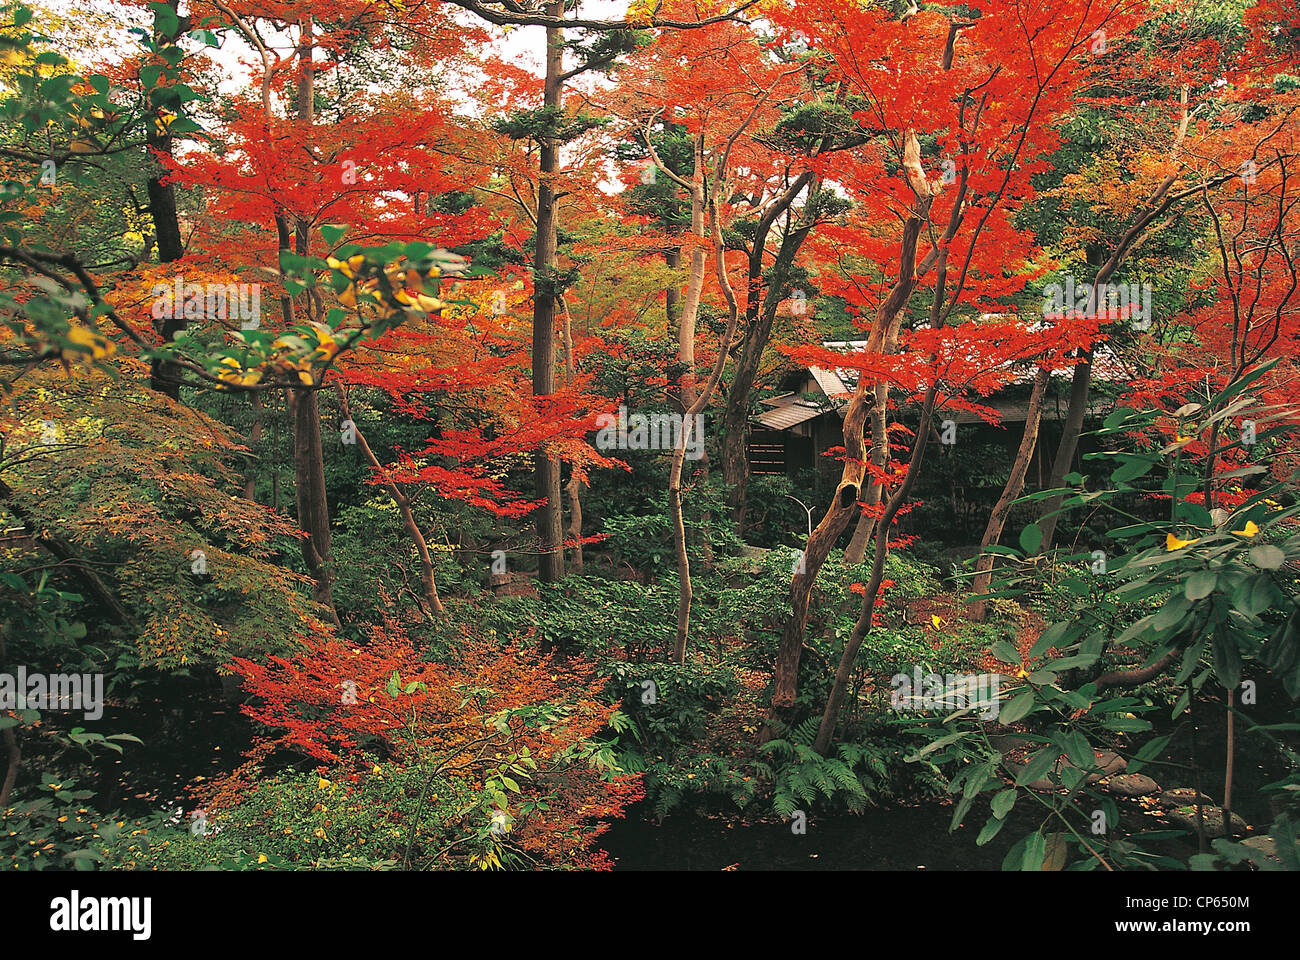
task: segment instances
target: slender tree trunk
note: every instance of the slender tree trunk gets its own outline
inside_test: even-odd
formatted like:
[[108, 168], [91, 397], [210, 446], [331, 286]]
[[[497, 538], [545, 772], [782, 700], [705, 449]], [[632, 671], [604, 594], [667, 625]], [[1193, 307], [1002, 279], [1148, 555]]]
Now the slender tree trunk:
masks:
[[[1066, 417], [1048, 481], [1048, 489], [1060, 487], [1072, 466], [1088, 404], [1091, 372], [1091, 348], [1080, 363], [1074, 367]], [[1052, 547], [1059, 514], [1065, 499], [1063, 493], [1045, 500], [1038, 524], [1043, 534], [1040, 552], [1045, 553]]]
[[[670, 330], [677, 324], [680, 314], [680, 295], [679, 286], [674, 282], [665, 288], [665, 315], [668, 327]], [[680, 266], [681, 260], [681, 248], [675, 246], [664, 250], [665, 265], [675, 272]]]
[[[285, 390], [293, 431], [293, 451], [295, 474], [295, 492], [299, 527], [306, 535], [302, 542], [303, 557], [314, 582], [313, 597], [327, 609], [333, 622], [339, 623], [332, 596], [332, 583], [330, 518], [324, 474], [324, 460], [318, 397], [315, 388], [296, 387]], [[305, 143], [309, 142], [313, 114], [313, 54], [312, 23], [309, 15], [300, 19], [298, 115]], [[295, 253], [305, 257], [309, 249], [309, 223], [299, 216], [294, 233]], [[282, 245], [287, 242], [283, 221], [277, 225]]]
[[[146, 182], [146, 192], [152, 221], [159, 262], [168, 263], [180, 260], [185, 252], [180, 230], [174, 186], [164, 182], [167, 173], [156, 156], [173, 157], [173, 140], [166, 128], [158, 124], [157, 112], [145, 118], [146, 164], [151, 173]], [[150, 387], [178, 400], [182, 367], [170, 361], [155, 359], [151, 361]], [[156, 328], [164, 342], [171, 342], [185, 327], [187, 320], [182, 315], [161, 319]], [[180, 28], [179, 18], [176, 33], [155, 34], [155, 43], [161, 48], [175, 45]], [[165, 0], [173, 13], [177, 13], [180, 0]], [[183, 314], [178, 305], [175, 314]]]
[[[533, 392], [538, 397], [550, 395], [555, 389], [555, 321], [557, 254], [555, 179], [559, 171], [559, 145], [553, 137], [545, 136], [540, 141], [539, 181], [533, 273], [534, 295], [532, 342]], [[542, 582], [555, 582], [563, 577], [561, 471], [559, 461], [542, 447], [534, 457], [536, 494], [543, 502], [537, 513], [536, 526], [540, 550], [539, 575]], [[561, 105], [561, 75], [563, 71], [563, 30], [555, 27], [546, 27], [546, 69], [543, 92], [544, 107], [557, 113]], [[563, 16], [563, 0], [546, 4], [548, 16]]]
[[1235, 758], [1235, 720], [1234, 705], [1235, 691], [1230, 688], [1227, 693], [1225, 781], [1224, 786], [1223, 817], [1223, 837], [1232, 837], [1231, 818], [1232, 798]]
[[[857, 653], [871, 628], [888, 554], [888, 543], [891, 523], [908, 496], [920, 472], [928, 444], [932, 417], [938, 394], [939, 380], [934, 379], [927, 390], [912, 447], [908, 466], [902, 482], [886, 502], [878, 524], [870, 580], [866, 588], [858, 619], [842, 653], [814, 744], [814, 750], [824, 756], [828, 751], [833, 738], [839, 714], [852, 672]], [[941, 325], [942, 307], [946, 293], [946, 269], [947, 247], [938, 252], [935, 292], [930, 314], [930, 326], [937, 329]]]
[[[1144, 204], [1143, 211], [1120, 239], [1110, 257], [1101, 265], [1093, 282], [1092, 303], [1099, 304], [1099, 292], [1143, 235], [1146, 229], [1184, 196], [1169, 193], [1180, 173], [1176, 170], [1163, 180]], [[1049, 480], [1049, 489], [1060, 486], [1072, 463], [1087, 407], [1091, 373], [1092, 347], [1083, 353], [1082, 361], [1074, 370], [1066, 419]], [[1047, 499], [1040, 514], [1039, 526], [1043, 533], [1040, 552], [1045, 553], [1053, 545], [1058, 516], [1064, 502], [1064, 495]], [[1177, 159], [1185, 139], [1191, 116], [1189, 109], [1189, 86], [1181, 87], [1181, 118], [1170, 149], [1170, 159]]]
[[[999, 541], [1013, 502], [1020, 496], [1037, 441], [1040, 427], [1043, 402], [1051, 372], [1049, 368], [1040, 368], [1036, 373], [1028, 405], [1023, 435], [1012, 465], [1007, 482], [989, 517], [980, 545], [981, 555], [976, 562], [976, 575], [972, 582], [971, 592], [977, 594], [985, 592], [990, 585], [994, 556], [983, 552]], [[979, 620], [984, 619], [986, 604], [977, 600], [971, 607], [972, 618]]]
[[[749, 427], [749, 399], [760, 368], [762, 355], [768, 343], [779, 304], [788, 292], [790, 272], [798, 251], [813, 228], [814, 202], [822, 182], [810, 171], [795, 180], [777, 202], [771, 205], [757, 223], [749, 259], [745, 333], [732, 373], [724, 414], [721, 463], [724, 481], [728, 489], [728, 500], [738, 532], [744, 532], [749, 470], [747, 443]], [[776, 256], [769, 270], [765, 257], [768, 239], [778, 218], [805, 188], [810, 195], [798, 225], [783, 236]]]
[[[249, 394], [250, 403], [252, 408], [253, 422], [250, 430], [249, 439], [250, 453], [255, 454], [264, 432], [263, 400], [261, 392], [255, 391]], [[250, 500], [256, 500], [257, 459], [250, 459], [245, 478], [243, 493], [244, 498]]]
[[[407, 531], [416, 547], [421, 569], [421, 581], [424, 599], [430, 608], [426, 613], [429, 619], [434, 619], [434, 614], [444, 614], [445, 610], [437, 591], [433, 568], [427, 542], [415, 518], [410, 500], [395, 482], [385, 481], [384, 486], [397, 507]], [[340, 384], [336, 384], [336, 391], [339, 397], [343, 414], [352, 423], [357, 443], [366, 459], [374, 469], [381, 470], [382, 466], [369, 445], [363, 433], [351, 414], [346, 394]]]
[[[702, 419], [696, 428], [696, 419], [707, 406], [721, 377], [739, 320], [739, 307], [727, 275], [721, 217], [718, 200], [726, 166], [726, 154], [720, 160], [709, 198], [709, 218], [711, 222], [716, 278], [728, 305], [728, 323], [718, 345], [718, 356], [707, 380], [683, 414], [683, 423], [670, 467], [668, 496], [679, 578], [679, 603], [676, 633], [672, 657], [673, 663], [684, 664], [689, 626], [689, 616], [693, 595], [682, 508], [681, 481], [688, 431], [694, 427], [701, 431], [698, 441], [703, 444]], [[703, 169], [702, 140], [697, 151], [697, 174]]]
[[[565, 488], [569, 498], [570, 518], [568, 534], [573, 543], [572, 552], [573, 570], [579, 574], [583, 574], [584, 562], [582, 535], [583, 514], [581, 498], [582, 488], [581, 471], [575, 467], [571, 467], [570, 476]], [[562, 331], [566, 384], [572, 384], [575, 379], [575, 363], [572, 324], [572, 319], [567, 300], [561, 295], [559, 302], [562, 312]]]
[[678, 384], [678, 395], [684, 410], [692, 406], [696, 398], [695, 341], [696, 328], [706, 268], [706, 252], [704, 242], [706, 228], [705, 215], [706, 206], [703, 132], [696, 135], [694, 143], [694, 168], [691, 191], [691, 235], [694, 241], [691, 250], [686, 291], [678, 320], [678, 362], [681, 368]]

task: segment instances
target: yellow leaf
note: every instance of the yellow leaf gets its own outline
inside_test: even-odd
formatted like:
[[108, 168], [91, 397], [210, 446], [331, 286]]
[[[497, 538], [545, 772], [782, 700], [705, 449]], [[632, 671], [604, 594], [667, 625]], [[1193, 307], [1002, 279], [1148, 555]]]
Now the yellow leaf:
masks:
[[932, 615], [931, 618], [932, 625], [936, 628], [940, 626], [943, 621], [940, 617], [936, 615]]
[[1247, 521], [1244, 529], [1235, 531], [1231, 531], [1236, 535], [1243, 536], [1249, 538], [1256, 536], [1258, 534], [1259, 530], [1258, 526], [1252, 521]]
[[1166, 543], [1166, 548], [1168, 553], [1177, 550], [1198, 542], [1198, 538], [1187, 540], [1182, 540], [1172, 534], [1167, 534]]

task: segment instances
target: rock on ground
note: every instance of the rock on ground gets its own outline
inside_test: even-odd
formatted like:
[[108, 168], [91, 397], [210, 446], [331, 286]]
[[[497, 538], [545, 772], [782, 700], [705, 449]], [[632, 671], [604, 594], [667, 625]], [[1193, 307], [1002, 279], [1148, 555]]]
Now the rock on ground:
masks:
[[1111, 777], [1105, 786], [1110, 792], [1127, 797], [1142, 797], [1157, 793], [1160, 789], [1159, 784], [1152, 779], [1141, 774], [1127, 773]]

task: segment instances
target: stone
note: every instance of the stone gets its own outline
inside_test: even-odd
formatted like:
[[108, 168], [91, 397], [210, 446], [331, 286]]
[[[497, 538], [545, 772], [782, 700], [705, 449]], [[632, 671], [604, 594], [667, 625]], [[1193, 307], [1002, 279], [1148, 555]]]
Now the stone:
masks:
[[[1197, 793], [1194, 788], [1182, 787], [1165, 790], [1157, 800], [1162, 807], [1178, 807], [1190, 805], [1195, 806], [1197, 799]], [[1202, 806], [1215, 804], [1213, 799], [1204, 793], [1200, 795]]]
[[1241, 845], [1257, 852], [1261, 856], [1253, 859], [1270, 859], [1280, 862], [1277, 852], [1277, 846], [1274, 838], [1267, 835], [1260, 835], [1247, 838], [1241, 841]]
[[[1206, 837], [1213, 838], [1225, 836], [1224, 827], [1224, 813], [1221, 807], [1214, 806], [1202, 806], [1202, 814]], [[1166, 810], [1166, 816], [1172, 823], [1195, 832], [1197, 828], [1196, 806], [1187, 806], [1173, 807]], [[1234, 813], [1230, 819], [1230, 835], [1242, 835], [1248, 830], [1248, 826], [1244, 820]]]
[[1105, 786], [1110, 792], [1127, 797], [1141, 797], [1151, 795], [1159, 792], [1160, 788], [1158, 783], [1152, 779], [1140, 774], [1125, 773], [1111, 777]]

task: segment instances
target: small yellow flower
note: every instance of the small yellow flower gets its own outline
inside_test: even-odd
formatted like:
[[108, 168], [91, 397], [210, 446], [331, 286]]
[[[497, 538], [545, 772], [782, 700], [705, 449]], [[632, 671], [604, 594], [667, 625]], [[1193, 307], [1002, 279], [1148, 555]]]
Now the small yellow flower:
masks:
[[931, 615], [931, 621], [932, 625], [937, 629], [942, 623], [942, 619], [937, 615]]
[[259, 864], [268, 863], [268, 857], [264, 854], [259, 854], [257, 862]]
[[330, 781], [322, 777], [318, 779], [318, 789], [322, 790], [326, 789], [331, 785]]

